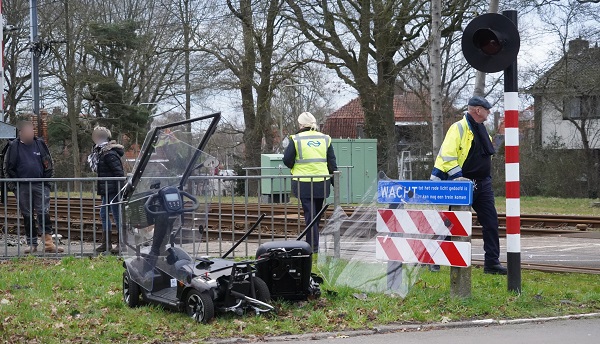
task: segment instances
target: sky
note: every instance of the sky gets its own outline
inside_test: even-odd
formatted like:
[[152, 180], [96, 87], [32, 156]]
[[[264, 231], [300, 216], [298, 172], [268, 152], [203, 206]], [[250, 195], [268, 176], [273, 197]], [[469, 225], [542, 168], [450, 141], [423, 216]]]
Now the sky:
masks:
[[[521, 36], [521, 48], [518, 56], [519, 74], [520, 78], [519, 83], [520, 87], [525, 87], [530, 84], [535, 77], [549, 68], [562, 54], [561, 41], [556, 31], [552, 31], [550, 26], [545, 23], [537, 11], [533, 10], [527, 13], [520, 13], [519, 22], [519, 28]], [[193, 103], [193, 114], [205, 114], [219, 111], [223, 113], [224, 120], [243, 125], [241, 113], [239, 92], [231, 91], [212, 95], [202, 100], [196, 99]], [[328, 80], [328, 87], [332, 97], [331, 108], [337, 109], [358, 95], [356, 91], [339, 79], [333, 71], [329, 71]], [[576, 38], [580, 32], [587, 32], [591, 28], [600, 26], [597, 21], [576, 20], [569, 29], [569, 38]], [[496, 85], [495, 90], [489, 97], [490, 102], [496, 105], [493, 111], [502, 111], [502, 85]], [[175, 104], [166, 103], [158, 106], [155, 113], [159, 113], [171, 110]], [[487, 75], [488, 86], [498, 79], [502, 80], [502, 72]], [[533, 101], [524, 93], [521, 97], [521, 109], [528, 107]], [[562, 15], [546, 16], [545, 21], [551, 20], [559, 24], [562, 20]], [[559, 26], [559, 30], [564, 31], [564, 27]], [[469, 95], [463, 97], [463, 101], [467, 99]], [[459, 107], [463, 104], [454, 104]], [[563, 0], [565, 2], [574, 0]], [[41, 105], [52, 105], [49, 103]], [[600, 12], [600, 5], [597, 6]]]

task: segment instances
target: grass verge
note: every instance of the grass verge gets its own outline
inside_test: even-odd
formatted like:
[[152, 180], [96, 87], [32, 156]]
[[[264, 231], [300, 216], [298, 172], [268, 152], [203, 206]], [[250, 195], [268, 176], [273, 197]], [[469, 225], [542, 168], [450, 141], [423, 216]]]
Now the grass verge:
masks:
[[[600, 216], [600, 207], [593, 207], [591, 203], [599, 201], [585, 198], [563, 198], [541, 197], [533, 196], [535, 197], [521, 197], [521, 210], [522, 214], [550, 214], [573, 215], [583, 215]], [[496, 205], [498, 212], [505, 213], [506, 199], [503, 197], [496, 197]]]
[[506, 291], [506, 277], [484, 275], [480, 269], [473, 269], [473, 297], [467, 300], [449, 299], [449, 270], [443, 268], [441, 273], [422, 272], [417, 282], [405, 299], [382, 294], [369, 294], [365, 301], [352, 296], [357, 291], [347, 288], [330, 288], [326, 286], [321, 299], [295, 304], [279, 303], [277, 314], [256, 317], [252, 316], [219, 315], [210, 325], [195, 324], [183, 314], [166, 311], [154, 306], [145, 306], [131, 310], [122, 302], [121, 289], [122, 264], [115, 257], [87, 259], [66, 258], [61, 260], [47, 260], [28, 258], [0, 262], [0, 341], [57, 343], [62, 342], [137, 342], [190, 341], [233, 336], [258, 337], [309, 332], [368, 328], [376, 325], [394, 323], [441, 322], [471, 319], [550, 316], [600, 311], [600, 286], [595, 275], [555, 274], [523, 271], [523, 295], [516, 295]]

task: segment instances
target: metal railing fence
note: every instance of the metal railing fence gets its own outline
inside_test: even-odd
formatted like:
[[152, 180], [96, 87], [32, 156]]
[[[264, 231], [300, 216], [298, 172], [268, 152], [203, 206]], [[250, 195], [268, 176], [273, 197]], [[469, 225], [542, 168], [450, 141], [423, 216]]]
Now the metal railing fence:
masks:
[[[202, 206], [195, 212], [184, 217], [183, 230], [177, 241], [195, 255], [220, 255], [248, 230], [261, 214], [267, 214], [258, 229], [233, 253], [242, 256], [252, 256], [256, 246], [266, 241], [294, 239], [304, 228], [305, 223], [300, 198], [315, 199], [315, 187], [323, 177], [339, 181], [340, 175], [337, 171], [334, 175], [306, 177], [314, 181], [307, 192], [293, 193], [292, 188], [296, 178], [290, 175], [236, 176], [207, 175], [190, 177], [184, 189], [197, 197]], [[0, 179], [2, 191], [0, 217], [0, 259], [18, 257], [29, 254], [49, 258], [67, 256], [91, 256], [108, 253], [109, 248], [102, 252], [97, 252], [102, 236], [102, 220], [100, 213], [102, 198], [98, 193], [98, 184], [107, 191], [110, 183], [116, 183], [119, 189], [125, 184], [127, 178], [55, 178], [51, 179]], [[134, 223], [134, 206], [128, 206], [116, 196], [118, 222], [113, 214], [111, 223], [112, 245], [116, 248], [118, 239], [137, 231], [143, 244], [147, 244], [148, 235], [152, 233], [152, 228]], [[63, 253], [45, 251], [43, 234], [50, 234], [54, 243], [64, 249]], [[38, 252], [25, 253], [32, 242], [28, 240], [37, 237]], [[339, 193], [331, 189], [331, 194], [337, 194], [333, 205], [340, 205]], [[165, 180], [173, 177], [158, 177], [152, 179]], [[34, 228], [40, 228], [41, 232], [36, 235]], [[46, 212], [49, 216], [38, 216]], [[40, 188], [45, 191], [36, 192]]]

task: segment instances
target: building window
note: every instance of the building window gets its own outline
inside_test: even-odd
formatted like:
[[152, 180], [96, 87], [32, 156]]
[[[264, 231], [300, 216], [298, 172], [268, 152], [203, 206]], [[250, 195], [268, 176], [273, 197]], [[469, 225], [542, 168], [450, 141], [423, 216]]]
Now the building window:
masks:
[[573, 98], [569, 98], [565, 99], [564, 104], [564, 113], [563, 118], [566, 119], [572, 118], [570, 119], [580, 118], [581, 116], [581, 98], [579, 97], [571, 97]]
[[577, 97], [573, 97], [564, 99], [564, 104], [563, 119], [596, 119], [600, 118], [600, 96], [581, 96]]

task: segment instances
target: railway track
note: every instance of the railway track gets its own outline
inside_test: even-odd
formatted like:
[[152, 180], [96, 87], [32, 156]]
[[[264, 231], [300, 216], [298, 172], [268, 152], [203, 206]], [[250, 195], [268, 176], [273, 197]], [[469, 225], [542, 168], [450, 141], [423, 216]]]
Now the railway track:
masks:
[[[234, 240], [240, 237], [262, 212], [266, 214], [259, 231], [250, 235], [249, 240], [255, 242], [259, 240], [284, 239], [294, 238], [303, 228], [302, 210], [298, 205], [262, 204], [209, 204], [208, 209], [208, 228], [205, 233], [210, 239]], [[80, 199], [52, 198], [50, 213], [58, 231], [65, 239], [91, 241], [98, 238], [100, 233], [100, 219], [97, 206], [101, 203], [99, 199]], [[556, 235], [597, 234], [576, 230], [575, 226], [583, 224], [589, 229], [600, 229], [600, 217], [590, 216], [523, 214], [521, 218], [522, 234], [544, 236]], [[522, 262], [522, 268], [547, 272], [569, 272], [595, 274], [600, 274], [600, 268], [568, 266]], [[13, 199], [0, 209], [0, 227], [7, 225], [9, 234], [17, 234], [16, 228], [18, 223], [23, 221], [18, 219], [16, 204]], [[473, 238], [481, 238], [481, 228], [474, 217]], [[504, 235], [505, 215], [499, 214], [501, 235]], [[357, 208], [351, 207], [343, 207], [346, 214], [350, 215]], [[188, 224], [193, 223], [193, 216], [200, 217], [200, 213], [187, 216]], [[187, 232], [187, 239], [194, 237], [199, 240], [197, 232], [193, 234]], [[482, 261], [473, 260], [473, 265], [483, 265]], [[326, 216], [330, 216], [333, 210], [329, 210]], [[364, 224], [373, 226], [372, 222]]]
[[[256, 221], [261, 213], [267, 214], [260, 229], [255, 236], [263, 235], [276, 235], [282, 237], [294, 236], [302, 230], [303, 222], [299, 205], [261, 204], [209, 204], [208, 209], [208, 227], [210, 236], [218, 235], [219, 229], [223, 232], [244, 232], [252, 222]], [[50, 213], [59, 233], [66, 237], [70, 234], [88, 239], [92, 237], [94, 228], [98, 228], [100, 221], [97, 207], [100, 203], [99, 199], [94, 200], [85, 198], [81, 199], [54, 198], [51, 202]], [[577, 225], [585, 225], [588, 229], [600, 228], [600, 217], [588, 216], [539, 215], [522, 214], [521, 219], [522, 235], [538, 235], [545, 236], [550, 235], [581, 234], [581, 231], [574, 229]], [[18, 224], [17, 206], [13, 198], [5, 207], [6, 221], [0, 221], [0, 226], [7, 224], [9, 228], [14, 228]], [[481, 229], [474, 215], [473, 238], [481, 237]], [[504, 236], [505, 215], [499, 213], [500, 231]], [[350, 215], [357, 208], [351, 207], [344, 207], [346, 214]], [[193, 215], [189, 214], [186, 219], [193, 224]], [[329, 210], [325, 216], [330, 216], [333, 210]], [[0, 210], [0, 217], [5, 217], [4, 212]]]
[[[538, 215], [534, 214], [521, 214], [521, 226], [526, 227], [549, 228], [573, 226], [579, 224], [586, 224], [591, 228], [600, 228], [600, 216], [553, 215], [549, 214]], [[282, 215], [302, 212], [299, 205], [288, 204], [284, 205], [278, 204], [248, 204], [236, 203], [218, 204], [214, 203], [208, 205], [209, 209], [213, 212], [218, 210], [239, 213], [248, 212], [249, 214], [261, 212], [274, 215]], [[92, 218], [97, 213], [100, 202], [99, 198], [95, 200], [88, 198], [73, 198], [71, 199], [59, 197], [51, 199], [51, 213], [58, 212], [60, 216], [67, 213], [70, 209], [71, 214], [75, 215], [80, 213], [87, 217]], [[16, 211], [16, 204], [14, 200], [10, 198], [6, 209]], [[342, 208], [349, 215], [358, 208], [347, 206]], [[505, 224], [506, 214], [499, 213], [499, 220], [501, 226]], [[328, 214], [333, 212], [329, 209]]]

